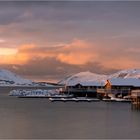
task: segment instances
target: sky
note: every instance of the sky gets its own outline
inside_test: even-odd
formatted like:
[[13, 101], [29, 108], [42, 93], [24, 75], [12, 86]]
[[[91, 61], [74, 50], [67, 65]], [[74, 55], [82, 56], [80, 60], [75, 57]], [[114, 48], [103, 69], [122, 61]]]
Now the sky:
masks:
[[135, 68], [140, 68], [140, 26], [140, 1], [63, 1], [22, 1], [6, 2], [0, 1], [0, 68], [5, 68], [22, 76], [37, 81], [59, 81], [65, 77], [79, 72], [88, 71], [94, 72], [100, 74], [110, 74], [119, 70]]

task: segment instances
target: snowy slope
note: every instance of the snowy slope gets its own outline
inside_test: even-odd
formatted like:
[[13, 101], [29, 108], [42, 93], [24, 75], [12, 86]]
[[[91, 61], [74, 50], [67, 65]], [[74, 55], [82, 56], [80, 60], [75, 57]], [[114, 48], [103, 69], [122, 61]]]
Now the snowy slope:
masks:
[[109, 79], [112, 78], [133, 78], [140, 79], [140, 69], [130, 69], [128, 70], [123, 70], [111, 75], [109, 75]]
[[41, 86], [45, 87], [43, 86], [51, 87], [55, 87], [55, 85], [49, 84], [46, 82], [34, 82], [30, 80], [26, 79], [23, 78], [17, 75], [16, 74], [9, 71], [5, 69], [0, 69], [0, 86], [39, 86], [43, 87]]
[[17, 75], [9, 71], [4, 69], [0, 69], [0, 85], [28, 85], [32, 84], [32, 81], [25, 79], [24, 79]]
[[[113, 83], [111, 84], [116, 83], [120, 84], [121, 83], [126, 84], [130, 83], [128, 84], [134, 83], [138, 84], [140, 79], [140, 69], [131, 69], [129, 70], [123, 70], [113, 74], [109, 75], [103, 75], [92, 73], [88, 71], [84, 72], [81, 72], [77, 74], [75, 74], [66, 78], [59, 82], [59, 84], [71, 85], [75, 85], [79, 83], [82, 85], [86, 85], [90, 86], [91, 85], [100, 86], [105, 84], [107, 79], [108, 79]], [[21, 77], [9, 71], [4, 69], [0, 69], [0, 86], [5, 85], [28, 85], [41, 86], [42, 84], [43, 83], [37, 83], [33, 82], [30, 80], [21, 78]], [[43, 84], [45, 86], [47, 86], [50, 84]], [[126, 80], [123, 80], [124, 79]]]
[[106, 84], [106, 80], [109, 79], [111, 83], [111, 84], [118, 85], [122, 85], [120, 84], [127, 85], [132, 85], [136, 86], [140, 85], [140, 69], [130, 69], [128, 70], [123, 70], [113, 74], [109, 75], [101, 75], [93, 73], [86, 71], [88, 72], [81, 72], [77, 74], [71, 76], [62, 80], [62, 81], [59, 82], [62, 84], [68, 85], [72, 86], [75, 85], [79, 83], [79, 84], [87, 86], [88, 84], [88, 86], [92, 85], [97, 86], [105, 85]]
[[75, 85], [79, 83], [83, 85], [97, 85], [101, 84], [100, 82], [108, 78], [107, 77], [106, 75], [101, 75], [89, 72], [90, 71], [85, 71], [87, 72], [81, 72], [77, 74], [75, 74], [67, 78], [66, 78], [58, 83], [63, 84], [70, 85], [72, 85], [70, 86]]

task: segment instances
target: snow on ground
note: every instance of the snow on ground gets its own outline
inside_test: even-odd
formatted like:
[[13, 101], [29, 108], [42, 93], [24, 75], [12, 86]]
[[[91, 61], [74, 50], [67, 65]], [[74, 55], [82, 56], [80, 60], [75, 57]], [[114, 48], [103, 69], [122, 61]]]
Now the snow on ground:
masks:
[[58, 94], [60, 92], [57, 90], [40, 90], [42, 89], [34, 90], [21, 90], [17, 89], [19, 90], [14, 90], [10, 91], [9, 95], [12, 96], [49, 96]]
[[113, 74], [109, 75], [109, 79], [112, 78], [133, 78], [140, 79], [140, 69], [130, 69], [128, 70], [123, 70]]

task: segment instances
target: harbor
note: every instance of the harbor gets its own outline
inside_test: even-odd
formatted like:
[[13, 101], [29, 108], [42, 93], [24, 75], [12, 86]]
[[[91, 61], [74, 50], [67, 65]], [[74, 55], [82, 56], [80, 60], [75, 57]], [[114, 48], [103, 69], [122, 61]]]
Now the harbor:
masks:
[[[139, 138], [140, 121], [140, 112], [135, 110], [131, 110], [131, 104], [127, 103], [117, 102], [108, 102], [100, 100], [100, 101], [85, 102], [67, 101], [69, 102], [57, 101], [52, 102], [47, 99], [49, 98], [20, 98], [8, 96], [8, 92], [2, 91], [1, 89], [0, 100], [0, 137], [4, 139], [17, 139], [21, 138], [28, 139], [109, 139], [116, 138], [120, 139], [121, 138], [126, 139], [130, 138], [134, 139]], [[130, 129], [125, 129], [129, 126]]]

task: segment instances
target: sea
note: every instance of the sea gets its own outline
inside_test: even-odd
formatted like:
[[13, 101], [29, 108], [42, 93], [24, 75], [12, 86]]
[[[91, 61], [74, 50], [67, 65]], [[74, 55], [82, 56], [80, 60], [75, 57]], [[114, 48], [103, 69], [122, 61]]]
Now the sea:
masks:
[[5, 89], [0, 90], [0, 139], [140, 139], [140, 110], [132, 109], [131, 107], [131, 103], [109, 102], [99, 101], [101, 102], [51, 102], [46, 98], [20, 98], [8, 96], [9, 91]]

